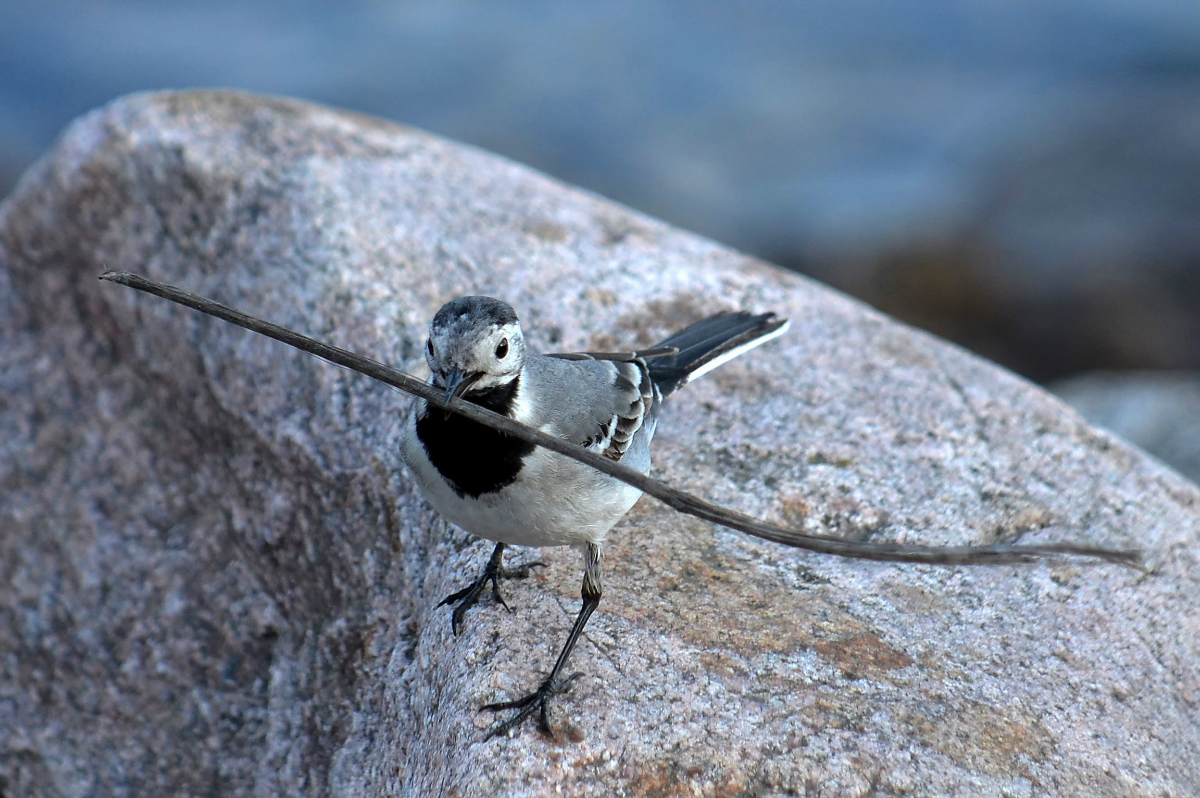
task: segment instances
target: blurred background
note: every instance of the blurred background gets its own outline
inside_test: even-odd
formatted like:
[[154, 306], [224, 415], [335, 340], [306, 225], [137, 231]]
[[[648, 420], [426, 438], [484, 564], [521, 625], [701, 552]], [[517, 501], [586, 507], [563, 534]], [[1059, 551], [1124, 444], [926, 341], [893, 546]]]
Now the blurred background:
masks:
[[339, 4], [256, 0], [5, 0], [0, 5], [0, 196], [72, 118], [121, 94], [146, 89], [218, 86], [289, 95], [397, 120], [505, 155], [691, 230], [820, 279], [903, 319], [953, 340], [1058, 391], [1095, 419], [1200, 479], [1200, 4], [1195, 0], [847, 0], [712, 2], [708, 0], [593, 0], [589, 3], [348, 0]]

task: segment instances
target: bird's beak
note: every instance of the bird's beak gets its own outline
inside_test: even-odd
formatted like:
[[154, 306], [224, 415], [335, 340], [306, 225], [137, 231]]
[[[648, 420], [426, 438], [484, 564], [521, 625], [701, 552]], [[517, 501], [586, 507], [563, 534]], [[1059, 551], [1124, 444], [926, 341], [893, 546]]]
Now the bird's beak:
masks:
[[454, 398], [460, 397], [470, 386], [476, 379], [467, 376], [459, 369], [455, 366], [446, 377], [445, 382], [445, 398], [447, 402]]

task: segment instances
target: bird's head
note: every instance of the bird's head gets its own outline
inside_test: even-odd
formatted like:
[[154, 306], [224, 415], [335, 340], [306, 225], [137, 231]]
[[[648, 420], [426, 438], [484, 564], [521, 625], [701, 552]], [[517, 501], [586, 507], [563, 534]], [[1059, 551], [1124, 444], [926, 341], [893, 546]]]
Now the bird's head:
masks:
[[524, 364], [526, 356], [525, 342], [518, 318], [511, 306], [501, 300], [484, 296], [464, 296], [446, 303], [435, 315], [430, 325], [425, 357], [433, 374], [434, 385], [444, 389], [448, 398], [476, 392], [482, 392], [505, 386], [518, 376]]

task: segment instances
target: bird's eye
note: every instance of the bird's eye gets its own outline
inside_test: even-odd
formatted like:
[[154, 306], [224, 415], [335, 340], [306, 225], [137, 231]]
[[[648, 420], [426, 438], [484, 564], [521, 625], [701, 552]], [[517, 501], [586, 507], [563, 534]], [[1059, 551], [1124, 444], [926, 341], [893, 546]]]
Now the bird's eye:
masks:
[[497, 344], [495, 351], [495, 355], [498, 360], [501, 360], [505, 358], [509, 349], [508, 339], [504, 338]]
[[431, 339], [427, 339], [427, 344], [426, 349], [429, 357], [432, 358], [434, 357], [434, 350], [433, 345]]

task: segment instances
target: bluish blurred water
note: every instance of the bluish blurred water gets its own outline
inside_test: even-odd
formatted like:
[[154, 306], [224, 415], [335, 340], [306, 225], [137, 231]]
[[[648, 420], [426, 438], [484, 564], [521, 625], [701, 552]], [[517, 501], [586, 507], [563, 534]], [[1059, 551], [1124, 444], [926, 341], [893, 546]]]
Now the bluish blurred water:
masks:
[[[1108, 281], [1117, 297], [1155, 273], [1168, 294], [1200, 264], [1200, 3], [1195, 0], [855, 0], [794, 3], [643, 0], [476, 2], [232, 2], [8, 0], [0, 6], [0, 192], [71, 118], [124, 92], [163, 87], [224, 86], [297, 96], [395, 119], [499, 152], [699, 232], [805, 270], [887, 306], [894, 298], [933, 305], [993, 301], [986, 324], [1003, 326], [1007, 297], [1033, 295], [1050, 304], [1076, 301], [1082, 279], [1093, 288]], [[1172, 340], [1193, 330], [1186, 318], [1136, 349], [1169, 352], [1169, 366], [1200, 359], [1200, 345]], [[1115, 342], [1098, 345], [1112, 361]]]

